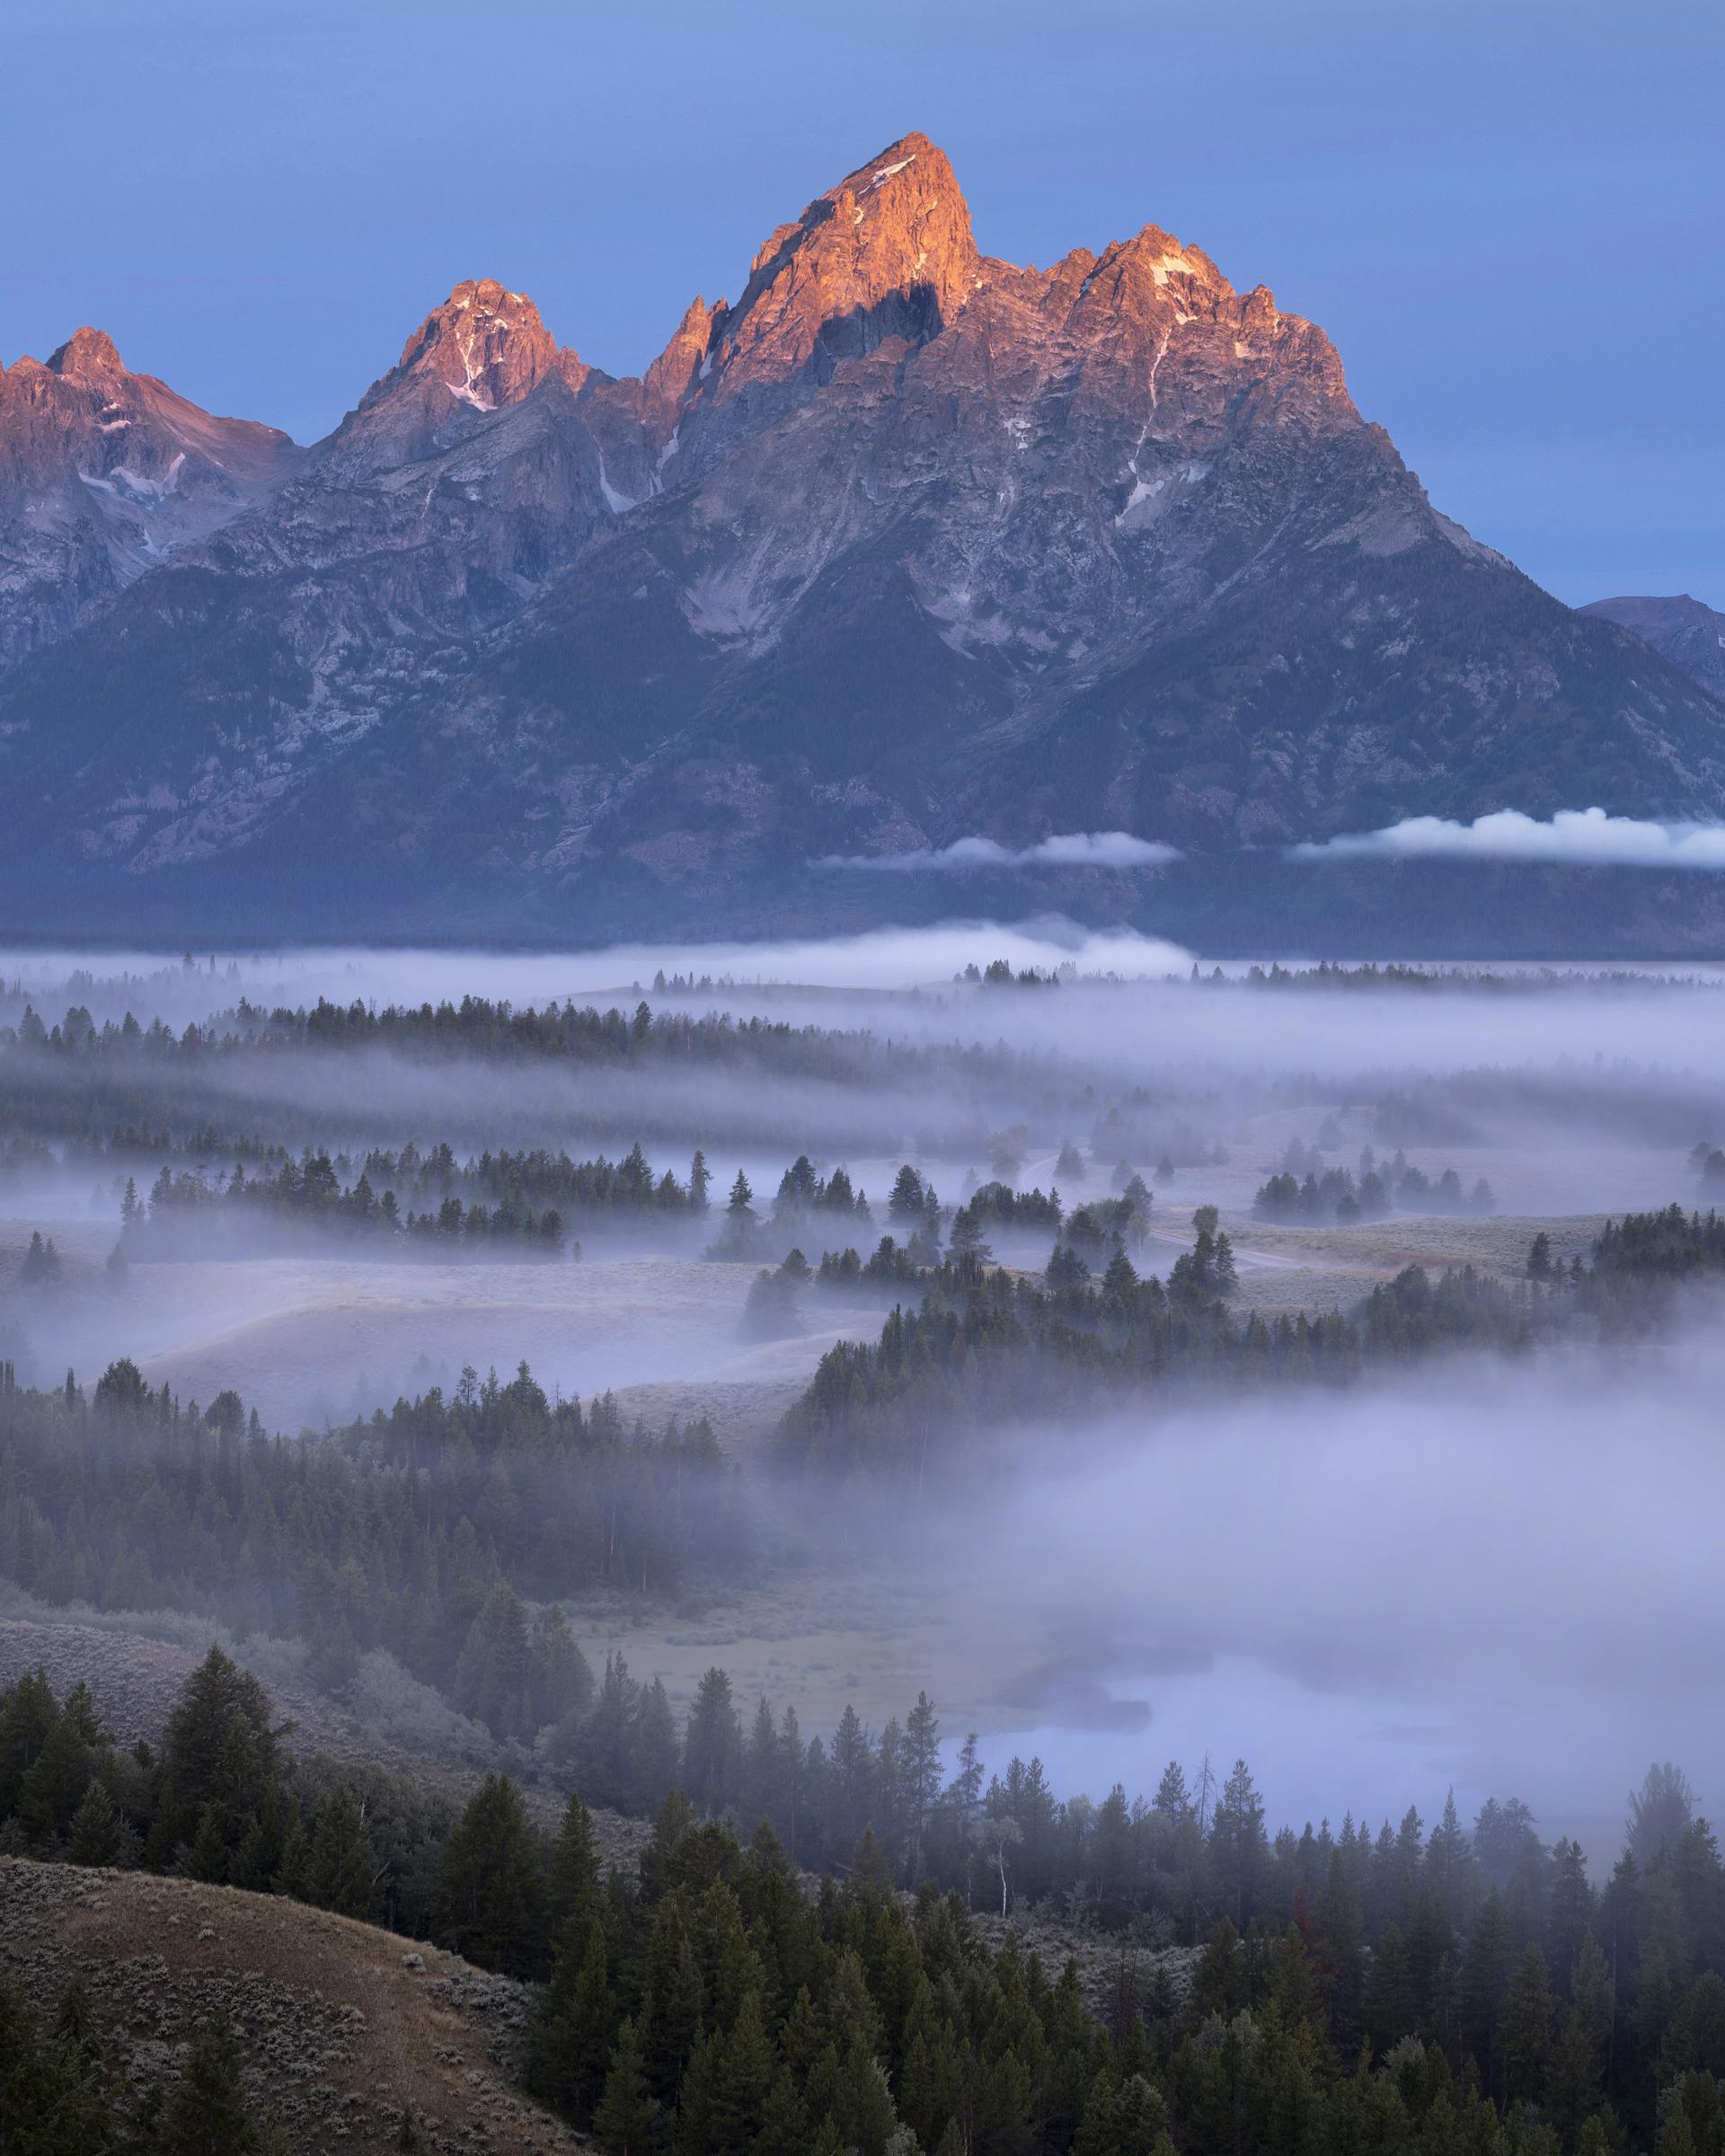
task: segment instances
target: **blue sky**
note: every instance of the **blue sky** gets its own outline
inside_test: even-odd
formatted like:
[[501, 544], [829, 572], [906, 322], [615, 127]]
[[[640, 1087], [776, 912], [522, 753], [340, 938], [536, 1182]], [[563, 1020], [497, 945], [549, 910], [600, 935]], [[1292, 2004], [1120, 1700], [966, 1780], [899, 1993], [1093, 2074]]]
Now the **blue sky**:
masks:
[[0, 135], [10, 154], [0, 358], [46, 352], [85, 320], [110, 330], [128, 361], [209, 404], [316, 437], [394, 359], [410, 329], [462, 276], [491, 274], [532, 294], [558, 339], [611, 371], [635, 371], [661, 346], [691, 296], [738, 292], [759, 239], [890, 138], [921, 127], [951, 155], [985, 251], [1037, 264], [1157, 222], [1205, 248], [1242, 289], [1260, 281], [1333, 335], [1361, 411], [1386, 426], [1438, 502], [1567, 599], [1685, 589], [1725, 607], [1725, 455], [1719, 382], [1725, 322], [1725, 12], [1712, 0], [873, 0], [841, 10], [774, 0], [635, 0], [635, 5], [430, 0], [9, 0], [0, 37]]

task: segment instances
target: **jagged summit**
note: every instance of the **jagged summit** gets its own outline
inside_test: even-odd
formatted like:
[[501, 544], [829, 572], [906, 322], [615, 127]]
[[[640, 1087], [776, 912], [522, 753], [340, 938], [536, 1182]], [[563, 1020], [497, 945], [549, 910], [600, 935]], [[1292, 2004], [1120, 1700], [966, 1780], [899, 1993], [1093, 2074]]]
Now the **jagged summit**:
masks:
[[367, 404], [408, 376], [421, 373], [436, 378], [451, 397], [483, 413], [518, 401], [547, 373], [557, 368], [561, 355], [534, 302], [524, 294], [508, 291], [493, 278], [480, 278], [457, 283], [446, 302], [429, 314], [407, 342], [395, 369], [367, 394]]
[[113, 340], [107, 332], [86, 325], [76, 330], [72, 337], [52, 352], [46, 365], [49, 371], [68, 379], [82, 380], [126, 375], [127, 371]]
[[275, 488], [294, 468], [301, 455], [284, 433], [255, 423], [214, 416], [152, 376], [129, 372], [108, 333], [85, 325], [55, 349], [45, 363], [27, 355], [0, 372], [0, 665], [66, 633], [143, 572], [236, 517]]
[[774, 229], [757, 250], [739, 300], [713, 322], [712, 345], [689, 395], [709, 412], [737, 399], [747, 401], [751, 418], [799, 401], [843, 363], [893, 340], [913, 347], [927, 341], [960, 314], [979, 282], [980, 264], [966, 203], [948, 159], [925, 136], [916, 132], [893, 144], [806, 207], [800, 218]]
[[473, 422], [522, 402], [547, 376], [562, 375], [577, 386], [585, 371], [574, 354], [562, 352], [530, 298], [489, 278], [461, 281], [408, 337], [396, 366], [375, 383], [320, 451], [320, 464], [327, 476], [341, 483], [436, 453], [460, 437]]

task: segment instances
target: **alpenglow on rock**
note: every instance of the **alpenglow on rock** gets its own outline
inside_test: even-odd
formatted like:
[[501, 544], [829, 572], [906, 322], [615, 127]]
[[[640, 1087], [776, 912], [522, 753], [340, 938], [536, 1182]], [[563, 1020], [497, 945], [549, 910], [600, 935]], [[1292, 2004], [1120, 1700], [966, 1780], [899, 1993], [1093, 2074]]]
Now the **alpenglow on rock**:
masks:
[[[22, 809], [9, 890], [18, 905], [122, 888], [170, 920], [220, 902], [270, 926], [518, 927], [597, 935], [624, 925], [745, 926], [839, 906], [840, 873], [808, 863], [935, 852], [978, 837], [1016, 859], [1057, 833], [1121, 832], [1196, 862], [1433, 816], [1605, 806], [1622, 815], [1712, 817], [1725, 808], [1725, 713], [1705, 689], [1610, 621], [1570, 613], [1433, 508], [1383, 430], [1359, 417], [1328, 338], [1158, 225], [1037, 270], [982, 255], [946, 156], [915, 134], [888, 147], [765, 238], [736, 301], [695, 299], [642, 379], [614, 379], [558, 344], [528, 298], [485, 278], [459, 285], [327, 440], [299, 452], [270, 430], [210, 420], [144, 376], [96, 382], [106, 356], [20, 362], [0, 379], [1, 780]], [[109, 399], [139, 448], [108, 447]], [[31, 508], [44, 457], [58, 510]]]

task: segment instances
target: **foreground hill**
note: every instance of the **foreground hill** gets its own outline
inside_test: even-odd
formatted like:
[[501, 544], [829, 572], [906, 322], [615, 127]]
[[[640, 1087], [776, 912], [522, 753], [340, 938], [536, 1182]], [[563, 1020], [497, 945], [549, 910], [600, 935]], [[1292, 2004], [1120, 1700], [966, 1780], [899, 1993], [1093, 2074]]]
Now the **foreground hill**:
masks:
[[[1384, 433], [1358, 413], [1329, 339], [1159, 226], [1036, 270], [982, 255], [947, 158], [913, 134], [859, 168], [764, 241], [737, 301], [696, 302], [641, 379], [612, 379], [557, 344], [526, 296], [482, 279], [458, 286], [330, 437], [302, 454], [266, 430], [214, 420], [124, 368], [93, 332], [0, 379], [0, 581], [13, 664], [0, 678], [0, 777], [13, 808], [0, 889], [20, 926], [111, 919], [120, 897], [136, 925], [216, 921], [234, 934], [327, 929], [600, 936], [624, 927], [751, 928], [951, 908], [947, 879], [845, 878], [814, 862], [903, 854], [982, 834], [1012, 845], [1072, 830], [1124, 830], [1221, 867], [1196, 912], [1253, 882], [1278, 844], [1429, 814], [1580, 806], [1703, 817], [1725, 812], [1725, 712], [1701, 685], [1606, 618], [1571, 614], [1433, 508]], [[1169, 894], [1150, 877], [1065, 869], [1028, 893], [1092, 917], [1151, 913]]]
[[96, 2031], [127, 2079], [162, 2075], [214, 2013], [226, 2013], [244, 2050], [248, 2098], [280, 2126], [296, 2152], [394, 2151], [403, 2107], [411, 2106], [429, 2150], [571, 2151], [586, 2145], [573, 2134], [526, 2102], [511, 2085], [530, 2003], [526, 1986], [473, 1968], [458, 1957], [295, 1902], [175, 1878], [0, 1858], [0, 1973], [18, 1980], [39, 2006], [50, 2010], [70, 1980], [81, 1977], [93, 2001]]

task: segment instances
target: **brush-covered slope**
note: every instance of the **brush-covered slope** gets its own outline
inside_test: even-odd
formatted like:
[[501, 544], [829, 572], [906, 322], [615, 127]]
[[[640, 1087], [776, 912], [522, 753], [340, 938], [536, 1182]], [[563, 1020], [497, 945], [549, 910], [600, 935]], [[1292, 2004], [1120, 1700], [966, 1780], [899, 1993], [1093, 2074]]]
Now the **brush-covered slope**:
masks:
[[224, 2014], [243, 2050], [248, 2100], [279, 2126], [296, 2156], [395, 2152], [402, 2111], [411, 2107], [428, 2150], [553, 2152], [582, 2148], [579, 2138], [526, 2101], [515, 2084], [533, 1998], [526, 1986], [473, 1968], [456, 1956], [294, 1901], [179, 1878], [0, 1858], [0, 1966], [49, 2016], [71, 1981], [81, 1979], [91, 2001], [95, 2033], [124, 2079], [168, 2077], [211, 2016]]

